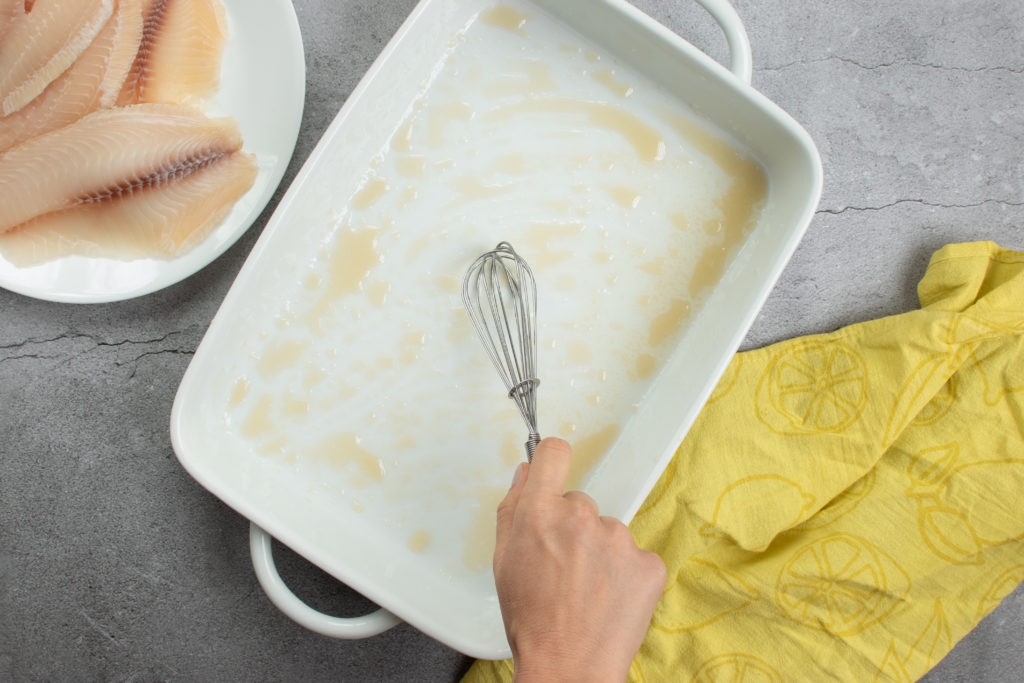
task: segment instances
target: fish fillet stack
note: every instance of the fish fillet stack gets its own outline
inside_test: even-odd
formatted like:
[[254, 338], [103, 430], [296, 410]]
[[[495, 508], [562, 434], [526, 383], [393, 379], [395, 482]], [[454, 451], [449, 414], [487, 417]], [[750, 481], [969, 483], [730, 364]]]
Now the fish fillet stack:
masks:
[[217, 88], [226, 29], [224, 11], [218, 0], [0, 0], [0, 253], [14, 265], [26, 266], [73, 254], [123, 259], [176, 257], [197, 244], [226, 216], [232, 206], [253, 184], [257, 170], [254, 157], [242, 151], [242, 138], [233, 118], [207, 118], [202, 112], [203, 101]]

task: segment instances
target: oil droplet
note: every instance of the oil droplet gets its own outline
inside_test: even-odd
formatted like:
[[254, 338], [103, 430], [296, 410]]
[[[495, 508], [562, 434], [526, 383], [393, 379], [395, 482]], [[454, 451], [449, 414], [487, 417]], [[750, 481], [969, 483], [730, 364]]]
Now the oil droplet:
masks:
[[259, 358], [258, 369], [263, 377], [270, 378], [285, 369], [294, 365], [310, 345], [310, 342], [284, 341], [277, 345], [266, 349]]
[[587, 61], [592, 63], [600, 60], [600, 56], [596, 53], [589, 50], [585, 52], [585, 57]]
[[499, 157], [496, 163], [497, 169], [505, 173], [520, 175], [528, 173], [529, 171], [525, 156], [521, 154], [509, 154]]
[[485, 114], [485, 119], [490, 122], [499, 122], [526, 114], [551, 113], [558, 114], [583, 115], [591, 125], [617, 133], [626, 139], [634, 148], [640, 158], [645, 161], [657, 161], [665, 156], [665, 143], [658, 131], [624, 109], [607, 104], [561, 98], [542, 99], [538, 98], [497, 108]]
[[310, 367], [305, 374], [302, 381], [303, 388], [307, 392], [328, 376], [326, 369], [315, 367]]
[[435, 282], [439, 288], [446, 292], [455, 293], [459, 292], [461, 288], [461, 284], [457, 278], [451, 276], [444, 275], [436, 277]]
[[638, 267], [642, 271], [654, 275], [660, 275], [664, 273], [665, 261], [665, 257], [658, 257]]
[[375, 281], [370, 284], [367, 289], [368, 296], [372, 304], [378, 307], [382, 307], [386, 302], [391, 290], [391, 286], [389, 282], [383, 281]]
[[577, 427], [576, 424], [570, 421], [564, 421], [560, 423], [559, 431], [562, 436], [568, 436], [574, 433]]
[[601, 403], [601, 399], [600, 395], [595, 393], [588, 396], [588, 402], [592, 405], [596, 406]]
[[454, 121], [467, 121], [472, 119], [474, 115], [473, 109], [465, 102], [458, 101], [436, 105], [428, 111], [428, 120], [427, 143], [434, 147], [442, 147], [445, 142], [445, 132], [450, 123]]
[[309, 409], [308, 402], [307, 402], [289, 391], [283, 398], [281, 411], [283, 416], [293, 417], [308, 415]]
[[675, 333], [690, 314], [691, 308], [689, 301], [673, 298], [667, 311], [657, 316], [651, 321], [649, 333], [649, 342], [652, 347], [660, 345]]
[[399, 361], [405, 364], [410, 364], [418, 360], [420, 351], [426, 342], [426, 335], [422, 332], [413, 332], [411, 333], [406, 333], [400, 340], [401, 349], [399, 355]]
[[501, 458], [507, 465], [514, 466], [523, 460], [525, 451], [521, 438], [512, 432], [505, 432], [503, 438], [501, 449]]
[[650, 305], [652, 296], [646, 293], [645, 295], [641, 295], [637, 297], [637, 305], [643, 307]]
[[406, 121], [399, 127], [391, 141], [391, 148], [400, 152], [408, 152], [411, 147], [411, 139], [412, 125], [413, 121], [411, 119]]
[[407, 187], [403, 192], [400, 201], [400, 206], [403, 208], [415, 201], [418, 197], [418, 190], [414, 187]]
[[546, 200], [542, 202], [543, 206], [551, 209], [556, 214], [564, 216], [570, 216], [574, 204], [570, 201], [565, 199], [558, 199], [556, 200]]
[[319, 329], [322, 317], [328, 310], [334, 300], [341, 296], [359, 291], [361, 283], [373, 267], [380, 263], [380, 256], [376, 249], [377, 231], [372, 229], [354, 231], [343, 227], [336, 237], [336, 243], [331, 258], [329, 280], [327, 290], [307, 313], [306, 319], [315, 329]]
[[243, 376], [237, 379], [233, 385], [229, 398], [228, 404], [228, 408], [233, 408], [239, 405], [245, 398], [249, 389], [249, 383], [246, 377]]
[[566, 274], [561, 274], [556, 281], [556, 287], [561, 290], [570, 290], [576, 288], [576, 280], [573, 276]]
[[351, 505], [352, 509], [356, 512], [361, 512], [365, 509], [362, 503], [358, 501], [353, 501]]
[[426, 163], [426, 157], [419, 155], [415, 155], [399, 158], [396, 162], [396, 168], [401, 175], [408, 177], [420, 177], [424, 175]]
[[648, 378], [653, 374], [657, 367], [657, 360], [653, 355], [644, 353], [638, 356], [636, 360], [636, 365], [635, 369], [637, 378], [642, 380]]
[[600, 83], [605, 86], [615, 94], [624, 98], [630, 96], [634, 89], [626, 83], [616, 80], [614, 70], [608, 69], [606, 70], [600, 70], [593, 73], [594, 78]]
[[594, 260], [600, 263], [609, 263], [614, 260], [614, 254], [610, 252], [598, 252], [593, 255]]
[[388, 182], [380, 178], [374, 178], [367, 183], [365, 187], [358, 192], [353, 198], [352, 203], [353, 208], [358, 209], [366, 209], [372, 206], [386, 193], [389, 188]]
[[641, 195], [631, 188], [619, 186], [607, 186], [606, 190], [613, 200], [625, 208], [634, 209], [639, 205]]
[[376, 363], [378, 368], [385, 369], [389, 369], [394, 367], [394, 359], [389, 356], [382, 356], [377, 359]]
[[515, 8], [507, 5], [499, 5], [481, 12], [480, 19], [485, 24], [503, 29], [517, 34], [523, 36], [527, 35], [524, 28], [527, 21], [528, 16], [522, 13]]
[[686, 215], [680, 212], [674, 212], [670, 214], [670, 220], [675, 227], [680, 230], [685, 231], [689, 229], [689, 223]]
[[569, 341], [567, 348], [567, 355], [570, 363], [580, 365], [590, 363], [593, 357], [591, 350], [587, 344], [581, 340], [576, 339]]
[[333, 467], [341, 468], [354, 463], [361, 474], [373, 481], [378, 482], [382, 481], [386, 474], [383, 461], [378, 457], [361, 446], [359, 438], [355, 434], [346, 432], [327, 437], [308, 451], [309, 457], [314, 461]]
[[399, 439], [396, 443], [395, 448], [399, 450], [409, 450], [415, 448], [417, 444], [416, 438], [410, 435], [406, 435]]
[[303, 284], [304, 288], [311, 291], [315, 291], [320, 286], [322, 279], [318, 273], [314, 272], [308, 272], [303, 280]]
[[284, 453], [287, 443], [285, 437], [281, 436], [276, 438], [262, 446], [260, 449], [260, 453], [267, 455], [279, 455]]
[[571, 239], [584, 231], [585, 225], [578, 222], [570, 222], [566, 223], [531, 221], [530, 226], [527, 230], [523, 241], [530, 249], [531, 253], [530, 262], [538, 269], [549, 267], [569, 259], [573, 253], [571, 249], [556, 249], [552, 246], [552, 242], [559, 239]]
[[579, 489], [583, 478], [603, 455], [607, 452], [619, 435], [620, 426], [612, 424], [593, 434], [573, 442], [573, 456], [566, 482], [566, 489]]
[[472, 521], [463, 531], [462, 535], [464, 540], [463, 563], [472, 572], [483, 572], [490, 568], [495, 546], [495, 516], [498, 505], [507, 493], [506, 489], [488, 486], [478, 486], [473, 493], [477, 503], [472, 510]]
[[410, 535], [407, 541], [407, 547], [412, 551], [416, 553], [422, 553], [428, 548], [431, 543], [432, 539], [431, 535], [427, 532], [423, 530], [417, 530]]
[[272, 433], [273, 429], [273, 424], [270, 419], [270, 412], [272, 401], [270, 395], [262, 395], [257, 401], [241, 426], [241, 434], [247, 438], [254, 438]]

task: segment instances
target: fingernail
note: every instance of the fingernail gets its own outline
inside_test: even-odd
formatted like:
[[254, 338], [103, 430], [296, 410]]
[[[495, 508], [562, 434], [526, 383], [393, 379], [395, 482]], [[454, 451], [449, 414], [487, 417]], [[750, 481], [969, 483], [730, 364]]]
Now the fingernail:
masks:
[[509, 488], [514, 488], [521, 477], [524, 467], [524, 463], [519, 463], [516, 468], [514, 472], [512, 482]]

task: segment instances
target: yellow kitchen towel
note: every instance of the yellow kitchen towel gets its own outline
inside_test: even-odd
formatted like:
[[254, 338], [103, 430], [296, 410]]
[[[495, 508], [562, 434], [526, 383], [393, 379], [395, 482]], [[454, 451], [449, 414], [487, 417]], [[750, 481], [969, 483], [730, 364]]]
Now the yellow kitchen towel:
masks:
[[[979, 621], [1024, 579], [1024, 346], [1024, 255], [987, 242], [948, 245], [934, 254], [918, 289], [921, 310], [849, 326], [832, 333], [799, 338], [736, 355], [687, 437], [630, 526], [639, 545], [658, 552], [666, 563], [670, 580], [630, 674], [630, 681], [761, 682], [841, 680], [856, 681], [914, 681], [929, 670]], [[464, 682], [511, 680], [511, 660], [474, 663]]]

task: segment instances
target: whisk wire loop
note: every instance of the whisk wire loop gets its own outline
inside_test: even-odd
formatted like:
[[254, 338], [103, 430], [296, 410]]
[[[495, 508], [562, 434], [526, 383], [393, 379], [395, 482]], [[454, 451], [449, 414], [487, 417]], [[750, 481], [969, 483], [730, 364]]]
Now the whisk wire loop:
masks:
[[470, 266], [463, 280], [462, 296], [469, 317], [492, 363], [496, 368], [509, 396], [516, 404], [530, 432], [526, 447], [528, 459], [532, 459], [533, 451], [540, 439], [537, 427], [536, 394], [539, 381], [536, 375], [537, 338], [536, 333], [536, 316], [537, 300], [535, 279], [529, 266], [515, 251], [509, 243], [503, 241], [494, 249], [482, 255]]

